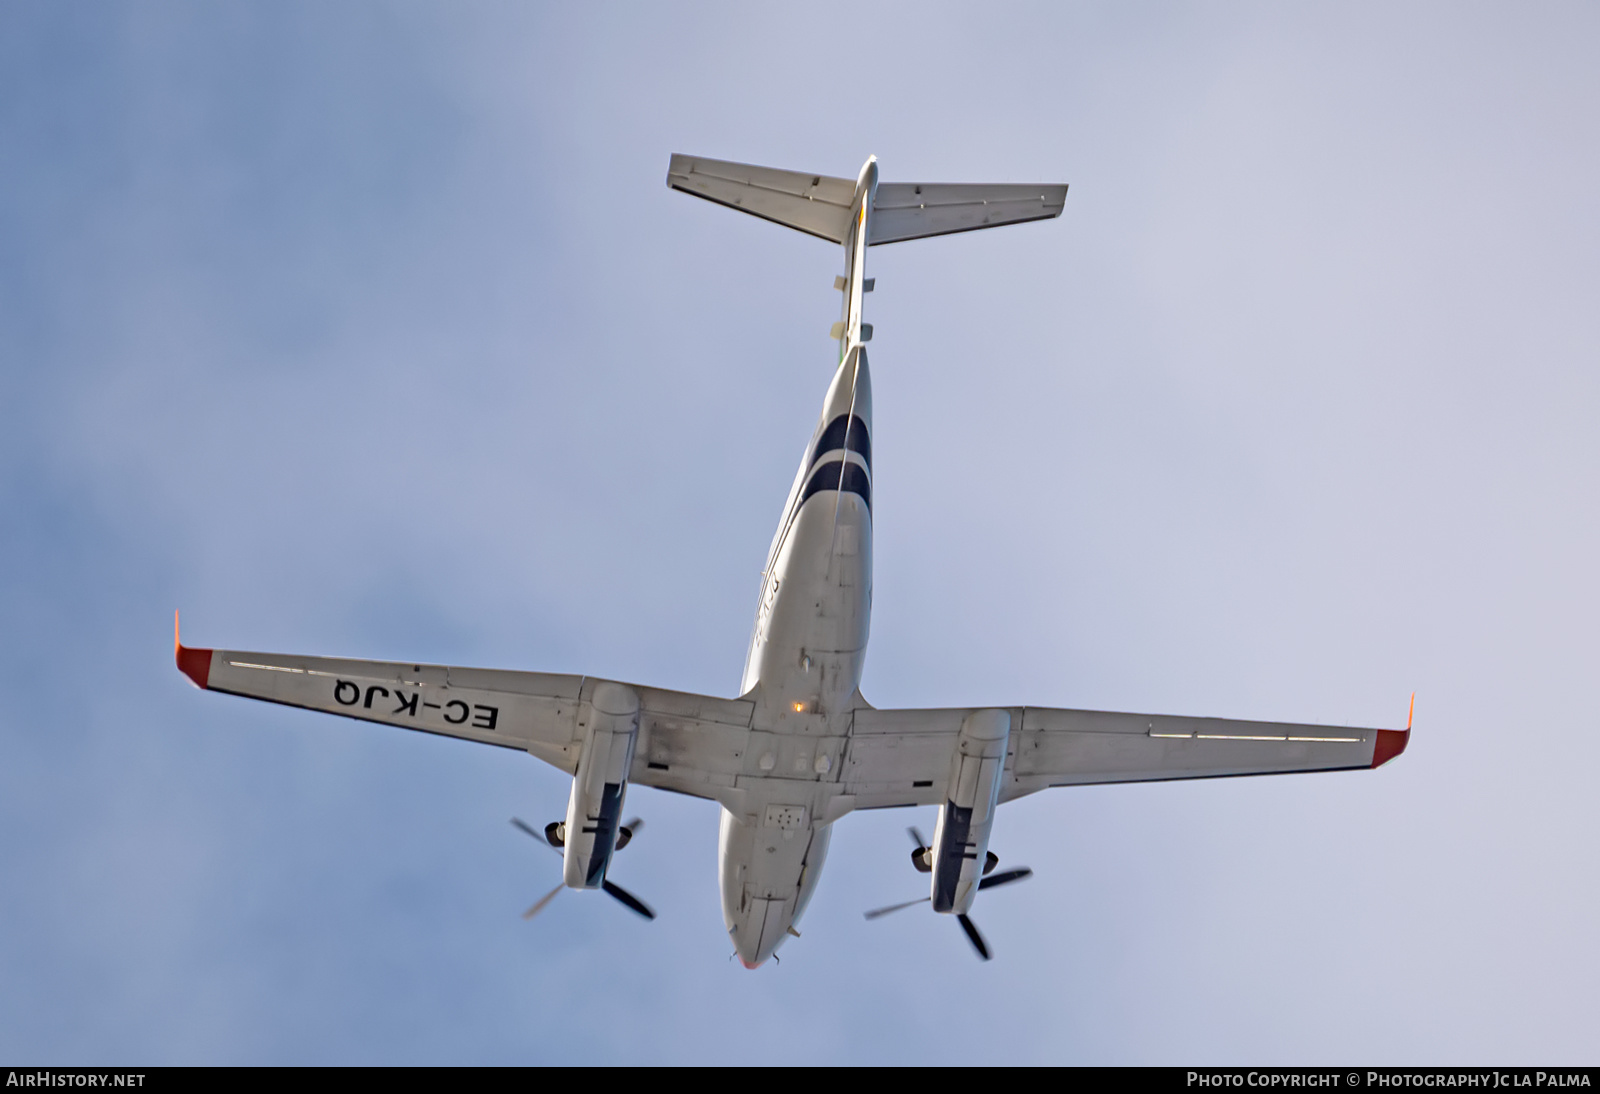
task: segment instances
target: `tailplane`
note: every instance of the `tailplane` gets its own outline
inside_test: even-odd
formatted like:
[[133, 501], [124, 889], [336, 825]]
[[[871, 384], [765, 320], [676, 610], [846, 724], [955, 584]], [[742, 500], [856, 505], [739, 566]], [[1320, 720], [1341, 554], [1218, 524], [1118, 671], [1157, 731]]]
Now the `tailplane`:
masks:
[[670, 159], [667, 183], [672, 188], [843, 245], [846, 256], [846, 273], [834, 283], [844, 296], [841, 318], [829, 332], [838, 342], [841, 362], [855, 345], [871, 340], [872, 326], [861, 321], [863, 295], [874, 287], [864, 274], [865, 247], [1058, 217], [1064, 208], [1066, 184], [997, 184], [879, 183], [876, 159], [870, 156], [855, 180], [675, 154]]
[[845, 243], [851, 228], [856, 185], [855, 180], [673, 154], [667, 180], [671, 188], [841, 244]]
[[[858, 180], [673, 154], [667, 180], [669, 187], [835, 242], [846, 244], [853, 224]], [[870, 209], [866, 244], [870, 246], [1052, 218], [1061, 215], [1068, 186], [1064, 184], [885, 183], [877, 184]]]

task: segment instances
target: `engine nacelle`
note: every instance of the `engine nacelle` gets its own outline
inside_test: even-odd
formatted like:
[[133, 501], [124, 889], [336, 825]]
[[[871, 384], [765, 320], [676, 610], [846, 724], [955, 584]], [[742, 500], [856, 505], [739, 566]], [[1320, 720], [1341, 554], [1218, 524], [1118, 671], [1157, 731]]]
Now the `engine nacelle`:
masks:
[[988, 846], [1006, 759], [1011, 717], [1006, 710], [991, 709], [972, 712], [962, 724], [947, 784], [947, 801], [939, 816], [930, 856], [932, 860], [931, 899], [935, 912], [965, 914], [970, 908], [989, 857]]
[[575, 773], [564, 828], [564, 885], [573, 888], [600, 888], [616, 846], [628, 774], [633, 760], [639, 720], [638, 694], [626, 686], [607, 682], [598, 684], [587, 710], [588, 729]]

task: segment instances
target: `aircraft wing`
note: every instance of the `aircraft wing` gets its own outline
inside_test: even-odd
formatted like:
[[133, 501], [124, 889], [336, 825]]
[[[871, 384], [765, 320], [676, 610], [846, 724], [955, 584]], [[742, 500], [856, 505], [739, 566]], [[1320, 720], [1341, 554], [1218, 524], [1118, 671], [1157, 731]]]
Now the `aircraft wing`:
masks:
[[[587, 676], [194, 648], [174, 642], [178, 666], [199, 688], [525, 751], [572, 775], [584, 742], [583, 712], [602, 680]], [[753, 703], [631, 685], [640, 697], [640, 740], [629, 782], [715, 799], [734, 786], [745, 769]]]
[[[753, 702], [631, 685], [640, 699], [639, 740], [629, 782], [715, 800], [736, 800], [741, 789], [766, 780], [834, 784], [853, 809], [942, 803], [959, 728], [974, 708], [855, 710], [848, 737], [791, 738], [752, 730]], [[192, 648], [174, 644], [178, 667], [198, 686], [210, 690], [524, 751], [572, 774], [587, 732], [583, 714], [602, 680], [587, 676]], [[1379, 766], [1404, 750], [1410, 731], [1020, 707], [1009, 709], [1012, 724], [1001, 801], [1058, 786], [1353, 769]]]
[[[1049, 787], [1374, 768], [1401, 753], [1408, 740], [1406, 731], [1122, 713], [1021, 707], [1009, 708], [1012, 726], [1000, 801], [1013, 800]], [[857, 710], [844, 774], [845, 792], [855, 797], [855, 808], [943, 803], [956, 738], [963, 720], [974, 708], [949, 709]]]
[[584, 678], [579, 676], [182, 647], [176, 651], [179, 668], [200, 688], [395, 726], [529, 751], [570, 770], [578, 756], [572, 746]]

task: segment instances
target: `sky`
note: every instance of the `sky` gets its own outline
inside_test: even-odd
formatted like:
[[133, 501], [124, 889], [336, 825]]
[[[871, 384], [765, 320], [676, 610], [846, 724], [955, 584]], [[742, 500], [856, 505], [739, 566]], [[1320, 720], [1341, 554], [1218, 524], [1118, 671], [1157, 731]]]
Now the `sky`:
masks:
[[[1600, 12], [1586, 4], [603, 5], [10, 2], [0, 7], [0, 1049], [0, 1060], [41, 1064], [542, 1063], [1592, 1064], [1600, 1030], [1597, 832], [1600, 498]], [[1059, 790], [1006, 806], [991, 848], [1036, 877], [985, 897], [973, 912], [997, 956], [978, 963], [953, 922], [920, 909], [868, 923], [861, 911], [920, 893], [903, 830], [931, 809], [845, 817], [800, 937], [754, 974], [731, 962], [717, 899], [715, 805], [636, 787], [627, 806], [649, 822], [611, 874], [661, 913], [648, 924], [595, 893], [565, 893], [532, 924], [518, 913], [557, 881], [559, 864], [506, 822], [563, 815], [569, 779], [526, 755], [195, 691], [171, 664], [171, 612], [198, 646], [581, 673], [697, 692], [735, 694], [767, 545], [833, 367], [840, 248], [667, 190], [673, 151], [850, 177], [875, 153], [885, 181], [1069, 182], [1060, 220], [874, 249], [875, 624], [862, 691], [877, 707], [1017, 704], [1399, 727], [1416, 692], [1412, 747], [1381, 771]]]

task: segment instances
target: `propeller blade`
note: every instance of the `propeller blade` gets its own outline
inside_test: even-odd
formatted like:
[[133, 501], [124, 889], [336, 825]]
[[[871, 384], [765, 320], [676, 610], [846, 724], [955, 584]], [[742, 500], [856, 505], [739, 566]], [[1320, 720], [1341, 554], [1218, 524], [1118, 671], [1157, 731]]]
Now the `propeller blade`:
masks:
[[513, 826], [541, 842], [545, 842], [543, 835], [535, 830], [520, 818], [514, 817], [509, 820]]
[[967, 914], [960, 914], [956, 917], [972, 945], [984, 961], [990, 960], [990, 954], [987, 946], [982, 936]]
[[654, 911], [636, 897], [611, 881], [607, 880], [602, 882], [604, 891], [635, 912], [647, 919], [652, 920], [656, 917]]
[[626, 822], [626, 826], [636, 837], [643, 828], [645, 823], [643, 818], [636, 817]]
[[1028, 878], [1033, 874], [1032, 868], [1022, 867], [999, 872], [982, 878], [979, 885], [980, 891], [985, 890]]
[[931, 897], [925, 896], [917, 899], [868, 911], [864, 914], [866, 919], [871, 920], [881, 917], [890, 913], [922, 903], [930, 901]]
[[530, 920], [542, 911], [560, 892], [565, 886], [561, 883], [553, 889], [523, 913], [522, 918], [526, 920]]
[[914, 826], [907, 828], [907, 833], [914, 842], [914, 846], [921, 848], [929, 846], [927, 842], [918, 829]]

